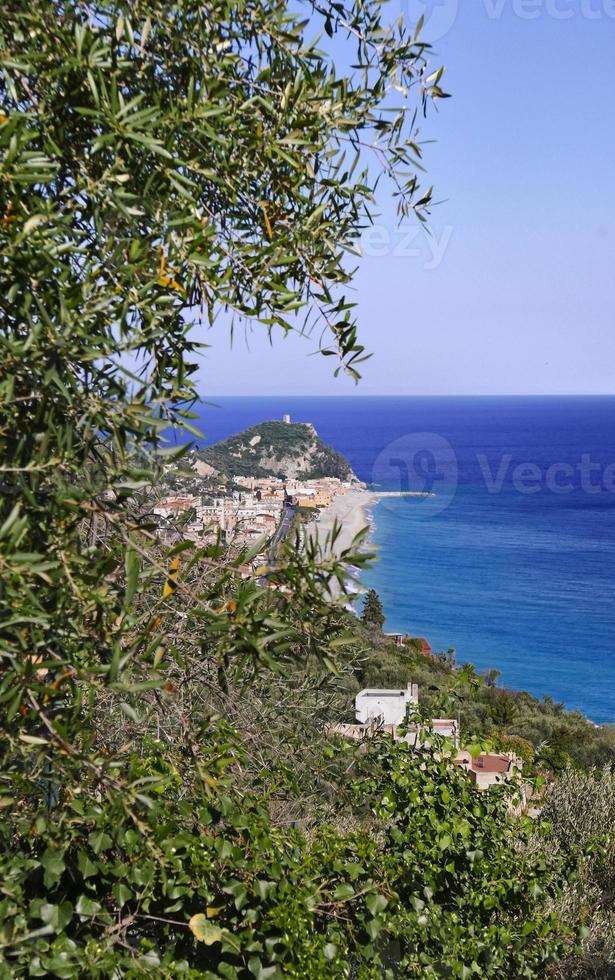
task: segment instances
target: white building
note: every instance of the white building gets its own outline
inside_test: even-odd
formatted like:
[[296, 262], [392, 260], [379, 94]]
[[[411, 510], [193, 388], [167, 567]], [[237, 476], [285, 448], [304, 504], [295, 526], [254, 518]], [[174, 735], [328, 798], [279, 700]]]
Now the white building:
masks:
[[363, 690], [355, 697], [355, 712], [357, 722], [365, 725], [376, 723], [384, 725], [399, 725], [405, 720], [413, 706], [418, 705], [418, 684], [410, 684], [406, 690]]

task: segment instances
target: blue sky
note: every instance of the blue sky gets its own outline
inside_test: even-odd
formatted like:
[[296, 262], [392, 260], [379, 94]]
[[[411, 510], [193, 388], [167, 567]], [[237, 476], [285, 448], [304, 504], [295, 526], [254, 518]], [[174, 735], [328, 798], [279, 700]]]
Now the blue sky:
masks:
[[272, 349], [259, 331], [231, 346], [222, 321], [204, 338], [213, 345], [202, 364], [201, 390], [213, 394], [439, 394], [612, 393], [615, 389], [615, 123], [615, 0], [392, 0], [391, 7], [414, 21], [422, 10], [427, 14], [426, 39], [434, 39], [434, 64], [446, 65], [445, 87], [454, 95], [424, 122], [423, 137], [436, 140], [425, 152], [428, 181], [436, 186], [431, 241], [410, 222], [399, 232], [392, 205], [382, 193], [378, 227], [367, 240], [355, 289], [362, 340], [374, 354], [357, 389], [348, 380], [332, 379], [331, 360], [312, 355], [316, 343], [301, 338], [279, 339]]

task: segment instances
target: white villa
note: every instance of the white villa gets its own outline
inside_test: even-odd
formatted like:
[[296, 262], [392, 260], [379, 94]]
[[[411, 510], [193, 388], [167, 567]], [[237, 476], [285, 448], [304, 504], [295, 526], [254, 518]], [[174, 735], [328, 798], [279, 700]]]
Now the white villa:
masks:
[[418, 684], [410, 684], [405, 690], [364, 689], [355, 697], [355, 709], [356, 721], [363, 725], [399, 725], [406, 720], [410, 712], [411, 707], [418, 705]]

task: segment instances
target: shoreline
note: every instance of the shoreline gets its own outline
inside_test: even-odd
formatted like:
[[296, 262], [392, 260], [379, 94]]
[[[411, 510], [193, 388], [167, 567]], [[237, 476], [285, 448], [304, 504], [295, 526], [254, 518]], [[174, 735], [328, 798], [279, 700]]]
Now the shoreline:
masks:
[[336, 521], [339, 526], [339, 534], [331, 550], [337, 557], [342, 552], [350, 548], [356, 535], [366, 528], [371, 529], [370, 511], [377, 501], [379, 495], [366, 489], [353, 488], [337, 496], [329, 506], [322, 509], [316, 521], [308, 526], [311, 535], [323, 549]]
[[322, 548], [331, 531], [336, 520], [340, 526], [340, 532], [332, 552], [338, 555], [349, 548], [358, 533], [366, 528], [371, 532], [373, 528], [372, 510], [381, 498], [406, 497], [423, 498], [435, 495], [431, 493], [410, 491], [402, 492], [376, 491], [358, 487], [350, 489], [337, 496], [329, 506], [322, 509], [316, 521], [310, 527]]
[[[357, 534], [366, 529], [368, 533], [361, 544], [360, 551], [371, 551], [370, 540], [374, 529], [373, 509], [381, 498], [402, 497], [413, 497], [422, 498], [434, 495], [426, 492], [398, 492], [374, 491], [361, 486], [348, 490], [337, 496], [329, 506], [322, 509], [314, 523], [310, 524], [308, 532], [312, 539], [316, 539], [323, 552], [335, 521], [339, 524], [339, 533], [330, 553], [336, 556], [349, 549]], [[339, 598], [340, 590], [337, 586], [332, 589], [333, 598]], [[347, 588], [355, 579], [351, 573], [346, 580]], [[359, 589], [348, 588], [349, 594], [357, 594]]]
[[[309, 526], [311, 535], [315, 535], [321, 548], [324, 549], [326, 540], [336, 519], [340, 526], [340, 532], [332, 552], [337, 555], [350, 547], [356, 534], [367, 527], [368, 532], [360, 547], [359, 551], [372, 551], [377, 550], [370, 540], [375, 528], [375, 521], [372, 515], [373, 509], [380, 499], [402, 496], [419, 497], [436, 496], [432, 493], [416, 492], [379, 492], [361, 488], [353, 488], [341, 494], [327, 507], [322, 509], [316, 522]], [[346, 601], [346, 606], [358, 615], [357, 609], [353, 607], [360, 594], [360, 590], [356, 587], [356, 573], [351, 572], [346, 578], [346, 592], [344, 596], [337, 582], [333, 583], [330, 595], [332, 601], [339, 600], [342, 595]], [[594, 728], [598, 730], [615, 725], [615, 721], [595, 722], [585, 709], [571, 707], [564, 703], [565, 713], [578, 713]], [[544, 695], [530, 691], [525, 687], [516, 687], [503, 682], [500, 689], [510, 691], [516, 694], [528, 694], [539, 701]], [[475, 666], [477, 673], [484, 673], [493, 668]]]

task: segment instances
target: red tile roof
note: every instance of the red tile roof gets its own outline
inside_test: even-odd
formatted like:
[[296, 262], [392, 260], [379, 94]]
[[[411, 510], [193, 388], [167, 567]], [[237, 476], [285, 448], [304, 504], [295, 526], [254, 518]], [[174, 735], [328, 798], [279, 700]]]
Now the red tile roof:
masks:
[[431, 646], [427, 639], [423, 637], [417, 637], [416, 639], [421, 645], [423, 654], [431, 654], [433, 651]]
[[508, 757], [500, 755], [482, 755], [472, 760], [472, 769], [476, 772], [501, 773], [508, 771], [511, 763]]
[[188, 510], [192, 505], [192, 500], [184, 498], [169, 498], [161, 502], [159, 506], [160, 506], [166, 509], [181, 510]]

